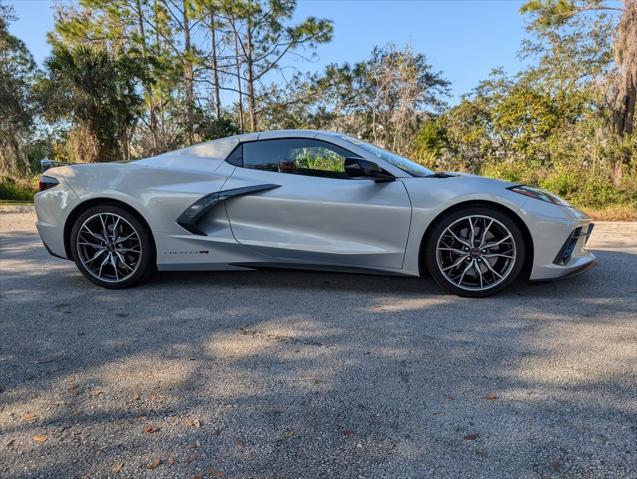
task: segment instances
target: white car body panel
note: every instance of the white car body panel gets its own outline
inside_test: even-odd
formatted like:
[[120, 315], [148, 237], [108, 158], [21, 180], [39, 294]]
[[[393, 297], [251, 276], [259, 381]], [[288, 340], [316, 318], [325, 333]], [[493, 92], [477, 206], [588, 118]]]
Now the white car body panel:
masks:
[[[416, 276], [421, 273], [420, 248], [427, 229], [437, 217], [456, 204], [479, 201], [500, 205], [518, 217], [532, 238], [533, 256], [530, 280], [547, 280], [566, 275], [592, 262], [595, 257], [584, 248], [585, 239], [581, 237], [567, 265], [554, 265], [555, 256], [575, 227], [587, 227], [591, 219], [577, 209], [533, 199], [508, 190], [514, 184], [471, 175], [415, 178], [336, 133], [293, 130], [250, 134], [221, 139], [130, 163], [77, 164], [47, 170], [45, 175], [57, 178], [60, 185], [36, 194], [37, 228], [44, 243], [53, 255], [69, 258], [64, 236], [70, 229], [69, 218], [92, 201], [117, 200], [135, 210], [149, 225], [155, 242], [158, 270], [226, 270], [272, 265], [326, 269], [337, 268]], [[380, 184], [368, 179], [335, 179], [250, 169], [232, 165], [225, 160], [239, 143], [274, 138], [315, 138], [337, 145], [377, 164], [396, 177], [396, 181]], [[209, 194], [270, 183], [279, 187], [219, 201], [197, 223], [203, 234], [194, 234], [177, 223], [177, 219], [196, 202]]]

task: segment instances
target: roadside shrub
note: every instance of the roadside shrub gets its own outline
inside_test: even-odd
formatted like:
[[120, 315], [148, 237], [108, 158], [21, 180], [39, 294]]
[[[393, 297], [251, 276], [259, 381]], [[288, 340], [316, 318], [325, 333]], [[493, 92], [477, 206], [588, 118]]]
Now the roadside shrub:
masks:
[[30, 179], [15, 178], [7, 176], [0, 177], [0, 200], [21, 201], [33, 201], [34, 194], [38, 191], [35, 183], [36, 179], [28, 178]]

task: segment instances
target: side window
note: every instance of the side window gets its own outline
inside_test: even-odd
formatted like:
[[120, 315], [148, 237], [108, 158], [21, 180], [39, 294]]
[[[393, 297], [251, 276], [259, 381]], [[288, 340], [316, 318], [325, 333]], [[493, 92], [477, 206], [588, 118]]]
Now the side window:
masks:
[[298, 138], [300, 139], [279, 139], [256, 141], [243, 144], [243, 164], [244, 168], [258, 169], [275, 172], [334, 178], [348, 178], [344, 168], [345, 158], [357, 156], [342, 148], [320, 140]]

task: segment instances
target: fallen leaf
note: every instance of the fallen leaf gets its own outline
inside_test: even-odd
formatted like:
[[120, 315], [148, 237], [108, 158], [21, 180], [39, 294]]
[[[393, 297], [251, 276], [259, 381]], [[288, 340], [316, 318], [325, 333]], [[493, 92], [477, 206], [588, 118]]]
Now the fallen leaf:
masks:
[[235, 444], [236, 444], [236, 447], [241, 448], [245, 448], [246, 446], [245, 442], [243, 440], [239, 439], [238, 439]]
[[113, 470], [115, 474], [119, 474], [121, 471], [123, 467], [123, 463], [119, 463], [114, 466]]
[[158, 401], [160, 398], [160, 396], [156, 394], [152, 393], [154, 394], [149, 395], [148, 398], [149, 401]]
[[80, 392], [79, 385], [75, 382], [69, 382], [68, 385], [67, 391], [72, 394], [74, 395], [78, 395]]
[[21, 415], [21, 420], [25, 422], [33, 421], [33, 420], [37, 418], [37, 416], [33, 413], [28, 412]]
[[93, 390], [89, 392], [89, 396], [92, 397], [96, 397], [100, 395], [104, 394], [103, 391], [99, 390]]
[[478, 438], [478, 435], [476, 434], [467, 434], [469, 435], [465, 435], [463, 439], [466, 440], [474, 440]]
[[43, 443], [47, 441], [48, 439], [48, 437], [46, 435], [42, 434], [38, 434], [33, 436], [32, 440], [39, 443]]
[[199, 458], [198, 457], [196, 454], [190, 454], [186, 459], [186, 463], [190, 464]]
[[141, 399], [140, 393], [139, 395], [138, 393], [133, 396], [133, 400], [136, 400], [137, 401]]
[[294, 430], [290, 429], [289, 428], [286, 432], [286, 436], [289, 437], [290, 437], [294, 435]]
[[199, 429], [201, 426], [201, 421], [197, 418], [193, 418], [195, 419], [190, 419], [186, 421], [187, 426], [192, 428]]
[[551, 462], [551, 467], [555, 472], [560, 471], [561, 465], [560, 461], [559, 460], [555, 460]]
[[204, 475], [202, 474], [197, 474], [193, 476], [193, 479], [204, 479]]
[[433, 415], [440, 415], [444, 413], [441, 411], [435, 411], [434, 410]]
[[486, 395], [485, 394], [484, 399], [489, 400], [494, 400], [498, 399], [497, 395], [494, 393], [490, 393]]
[[352, 436], [354, 433], [354, 431], [350, 429], [345, 429], [342, 431], [343, 435], [348, 436]]
[[150, 424], [145, 424], [143, 428], [143, 432], [147, 434], [155, 433], [156, 432], [160, 430], [160, 428], [157, 428]]
[[135, 419], [138, 419], [140, 421], [145, 421], [149, 418], [145, 415], [140, 415], [135, 417], [137, 418]]
[[296, 348], [292, 351], [295, 353], [299, 353], [301, 352], [300, 348]]
[[151, 470], [156, 468], [163, 463], [161, 457], [157, 457], [152, 463], [146, 465], [146, 468]]
[[225, 473], [219, 470], [214, 470], [212, 469], [208, 471], [208, 475], [211, 477], [215, 477], [217, 478], [224, 477], [225, 475]]
[[15, 443], [15, 439], [11, 439], [6, 443], [6, 447], [12, 447]]
[[176, 461], [173, 455], [171, 453], [168, 458], [168, 462], [170, 465], [174, 465]]

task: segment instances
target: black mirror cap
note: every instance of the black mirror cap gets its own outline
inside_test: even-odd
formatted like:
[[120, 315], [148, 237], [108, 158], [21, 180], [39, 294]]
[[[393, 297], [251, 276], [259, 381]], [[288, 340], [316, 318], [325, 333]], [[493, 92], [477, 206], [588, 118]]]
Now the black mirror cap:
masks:
[[386, 182], [395, 181], [395, 177], [383, 171], [377, 163], [362, 158], [354, 157], [349, 157], [345, 159], [344, 168], [348, 177], [353, 178], [370, 178], [377, 182]]

